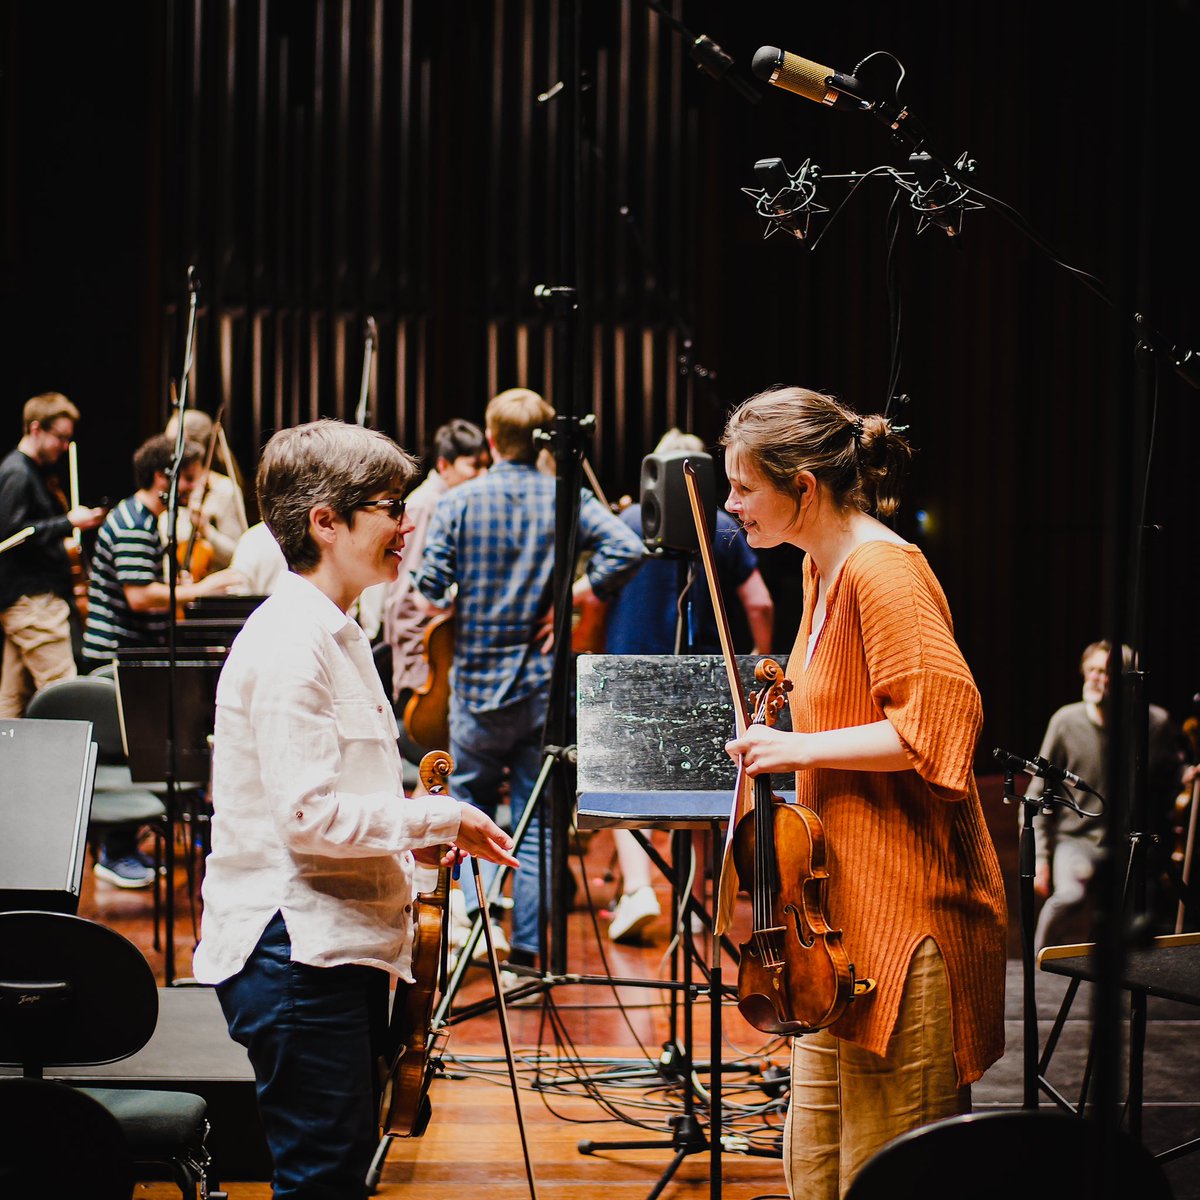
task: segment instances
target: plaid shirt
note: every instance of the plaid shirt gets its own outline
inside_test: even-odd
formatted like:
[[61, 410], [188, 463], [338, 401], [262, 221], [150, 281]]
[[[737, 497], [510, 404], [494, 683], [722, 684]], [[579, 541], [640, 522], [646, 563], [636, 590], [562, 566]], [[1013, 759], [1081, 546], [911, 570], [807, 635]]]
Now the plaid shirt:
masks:
[[[455, 653], [452, 680], [455, 695], [469, 711], [489, 711], [531, 696], [549, 685], [553, 656], [541, 653], [534, 641], [535, 629], [551, 603], [554, 557], [556, 480], [529, 464], [501, 461], [484, 474], [450, 491], [437, 504], [414, 583], [433, 603], [444, 603], [452, 586], [457, 583]], [[610, 594], [641, 561], [645, 552], [641, 540], [589, 492], [582, 493], [577, 544], [581, 554], [589, 554], [587, 575], [597, 595]]]

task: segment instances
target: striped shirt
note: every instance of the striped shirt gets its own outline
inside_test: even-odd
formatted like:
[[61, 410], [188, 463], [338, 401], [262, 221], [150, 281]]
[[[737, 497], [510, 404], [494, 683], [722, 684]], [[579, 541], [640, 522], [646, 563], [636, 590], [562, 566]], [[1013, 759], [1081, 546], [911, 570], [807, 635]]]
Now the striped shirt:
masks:
[[[451, 684], [468, 712], [491, 711], [534, 695], [549, 685], [553, 659], [535, 644], [535, 627], [550, 608], [554, 560], [556, 480], [530, 465], [503, 460], [478, 477], [448, 492], [437, 504], [414, 583], [434, 604], [443, 604], [452, 585], [457, 583], [455, 651]], [[587, 573], [592, 589], [606, 599], [644, 558], [643, 542], [588, 491], [581, 499], [577, 549], [588, 556]]]
[[135, 495], [124, 500], [109, 513], [98, 534], [91, 562], [88, 592], [88, 614], [83, 641], [83, 656], [89, 660], [109, 661], [118, 647], [161, 645], [166, 640], [167, 612], [139, 613], [130, 610], [124, 591], [126, 586], [140, 586], [163, 581], [163, 552], [158, 533], [157, 518]]

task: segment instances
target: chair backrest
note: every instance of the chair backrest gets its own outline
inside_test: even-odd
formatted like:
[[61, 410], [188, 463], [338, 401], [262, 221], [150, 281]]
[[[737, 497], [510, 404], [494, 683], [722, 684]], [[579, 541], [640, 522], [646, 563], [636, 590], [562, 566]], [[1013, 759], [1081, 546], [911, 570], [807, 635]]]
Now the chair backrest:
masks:
[[93, 737], [97, 744], [100, 762], [123, 762], [125, 758], [121, 734], [115, 681], [110, 678], [89, 675], [52, 683], [39, 690], [30, 700], [24, 716], [34, 719], [90, 720], [93, 725]]
[[40, 1070], [44, 1067], [90, 1065], [114, 1062], [134, 1054], [150, 1040], [158, 1020], [158, 990], [152, 970], [137, 946], [115, 931], [85, 918], [61, 913], [18, 911], [0, 914], [0, 1064]]
[[88, 1094], [61, 1083], [37, 1079], [0, 1079], [0, 1197], [33, 1197], [53, 1194], [88, 1197], [92, 1200], [128, 1200], [133, 1195], [135, 1176], [132, 1154], [117, 1118]]
[[1093, 1121], [1050, 1109], [994, 1112], [949, 1118], [900, 1136], [873, 1156], [852, 1182], [844, 1200], [1013, 1200], [1062, 1200], [1066, 1197], [1129, 1197], [1138, 1200], [1171, 1200], [1172, 1192], [1160, 1165], [1146, 1149], [1122, 1131], [1114, 1140]]

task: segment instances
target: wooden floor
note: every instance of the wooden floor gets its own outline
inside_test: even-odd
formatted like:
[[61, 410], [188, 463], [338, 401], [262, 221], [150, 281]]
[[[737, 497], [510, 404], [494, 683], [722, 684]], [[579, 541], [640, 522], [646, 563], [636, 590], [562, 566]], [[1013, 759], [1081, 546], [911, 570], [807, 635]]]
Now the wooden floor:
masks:
[[[572, 867], [579, 888], [569, 922], [567, 972], [641, 981], [648, 986], [558, 983], [519, 1000], [508, 1009], [523, 1111], [538, 1192], [543, 1196], [594, 1196], [600, 1188], [613, 1200], [646, 1198], [670, 1170], [674, 1156], [671, 1122], [685, 1111], [684, 1090], [664, 1045], [685, 1045], [687, 1012], [676, 992], [656, 985], [672, 978], [668, 882], [655, 884], [664, 912], [641, 946], [616, 946], [604, 936], [604, 911], [613, 899], [611, 835], [598, 832]], [[426, 1197], [436, 1188], [480, 1187], [491, 1200], [512, 1200], [529, 1194], [517, 1121], [502, 1050], [499, 1021], [493, 1002], [482, 1012], [451, 1025], [446, 1076], [432, 1086], [433, 1120], [423, 1139], [394, 1141], [384, 1165], [379, 1197]], [[786, 1194], [778, 1151], [783, 1119], [770, 1076], [787, 1069], [787, 1046], [752, 1029], [728, 1003], [721, 1014], [722, 1082], [735, 1119], [727, 1121], [718, 1194], [738, 1200]], [[125, 891], [94, 881], [88, 870], [79, 912], [118, 929], [141, 948], [163, 983], [165, 956], [154, 948], [149, 892]], [[174, 979], [188, 977], [197, 920], [185, 871], [177, 871]], [[713, 1195], [708, 1150], [683, 1155], [667, 1182], [667, 1197]], [[710, 1076], [710, 1008], [702, 996], [691, 1007], [697, 1105], [704, 1113]], [[989, 817], [1013, 898], [1015, 894], [1016, 822], [1009, 809], [988, 802]], [[472, 968], [455, 998], [455, 1012], [494, 995], [489, 977]], [[268, 1184], [221, 1179], [234, 1200], [269, 1197]], [[169, 1198], [180, 1194], [173, 1184], [139, 1184], [137, 1196]], [[605, 1142], [656, 1142], [648, 1149], [607, 1149]], [[712, 961], [707, 941], [697, 940], [704, 962]], [[596, 1153], [580, 1153], [580, 1141], [595, 1142]], [[740, 910], [733, 938], [749, 921]], [[669, 834], [653, 835], [665, 853]]]

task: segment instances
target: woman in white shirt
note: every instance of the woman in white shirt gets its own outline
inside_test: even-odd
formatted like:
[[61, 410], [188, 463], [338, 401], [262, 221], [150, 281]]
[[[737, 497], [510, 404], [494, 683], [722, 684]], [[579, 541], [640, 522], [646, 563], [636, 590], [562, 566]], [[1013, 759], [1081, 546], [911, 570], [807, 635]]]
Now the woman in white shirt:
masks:
[[414, 891], [428, 888], [433, 870], [460, 851], [514, 867], [512, 840], [479, 809], [445, 797], [404, 797], [394, 715], [382, 688], [366, 635], [346, 613], [365, 587], [395, 579], [408, 529], [401, 497], [414, 475], [414, 460], [382, 434], [332, 420], [277, 432], [264, 451], [257, 478], [261, 510], [288, 563], [289, 572], [236, 638], [218, 684], [214, 748], [212, 850], [205, 870], [202, 936], [192, 967], [198, 981], [215, 985], [233, 1037], [247, 1047], [256, 1075], [259, 1105], [274, 1164], [274, 1197], [345, 1198], [366, 1195], [365, 1179], [377, 1142], [377, 1061], [385, 1049], [389, 977], [411, 983]]

